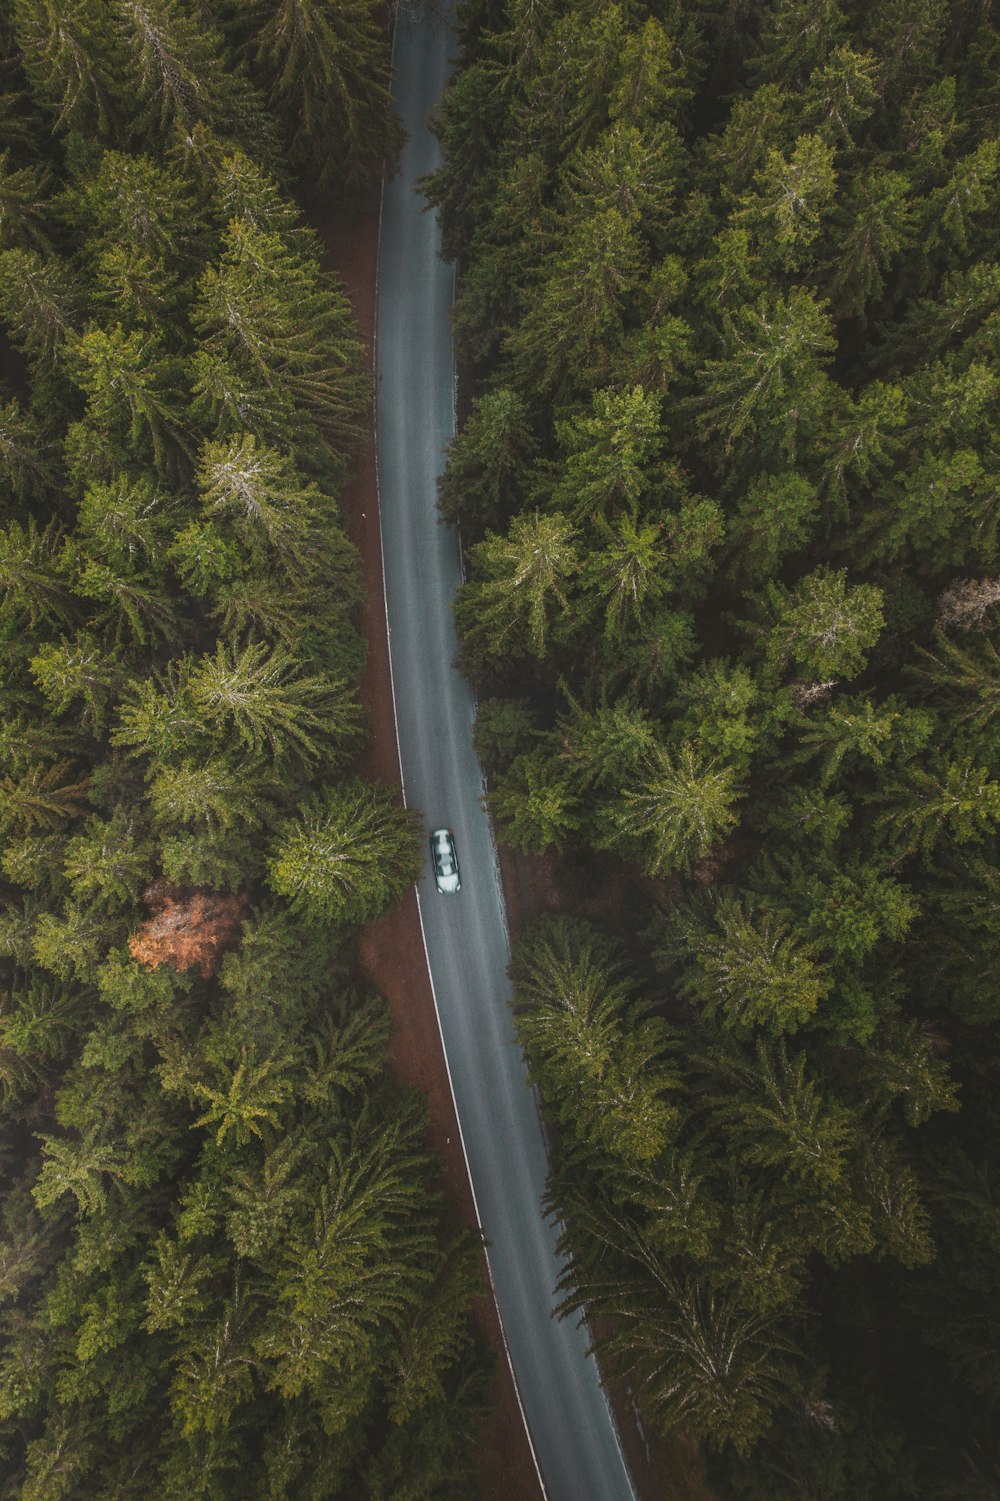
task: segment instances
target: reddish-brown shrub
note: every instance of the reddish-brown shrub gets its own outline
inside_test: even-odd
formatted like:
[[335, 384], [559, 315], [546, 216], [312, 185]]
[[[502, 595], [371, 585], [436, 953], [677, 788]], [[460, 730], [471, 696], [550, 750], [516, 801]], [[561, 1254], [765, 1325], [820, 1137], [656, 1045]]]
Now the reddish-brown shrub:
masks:
[[206, 978], [214, 973], [226, 949], [232, 946], [247, 911], [248, 899], [244, 894], [224, 895], [209, 891], [186, 891], [158, 882], [143, 894], [152, 914], [128, 943], [132, 957], [153, 968], [166, 964], [180, 972], [195, 968]]

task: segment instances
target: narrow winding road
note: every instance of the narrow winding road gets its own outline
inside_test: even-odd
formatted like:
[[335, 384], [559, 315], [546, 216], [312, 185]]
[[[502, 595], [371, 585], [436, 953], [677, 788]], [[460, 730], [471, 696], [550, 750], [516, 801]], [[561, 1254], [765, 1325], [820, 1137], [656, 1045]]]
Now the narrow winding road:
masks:
[[440, 5], [424, 6], [402, 6], [396, 34], [396, 102], [408, 135], [400, 175], [385, 186], [379, 264], [377, 332], [379, 492], [390, 650], [402, 774], [407, 804], [421, 810], [427, 829], [446, 824], [454, 830], [464, 885], [459, 896], [439, 896], [428, 863], [418, 887], [418, 901], [441, 1032], [501, 1322], [540, 1475], [549, 1501], [636, 1501], [584, 1328], [552, 1317], [559, 1268], [555, 1231], [541, 1213], [547, 1155], [535, 1097], [528, 1087], [509, 1012], [508, 943], [494, 844], [481, 802], [482, 777], [471, 739], [474, 705], [468, 686], [452, 666], [456, 648], [450, 604], [461, 577], [457, 536], [438, 521], [435, 482], [454, 431], [454, 371], [449, 321], [454, 271], [440, 260], [437, 219], [426, 211], [414, 185], [440, 161], [425, 119], [446, 84], [450, 39]]

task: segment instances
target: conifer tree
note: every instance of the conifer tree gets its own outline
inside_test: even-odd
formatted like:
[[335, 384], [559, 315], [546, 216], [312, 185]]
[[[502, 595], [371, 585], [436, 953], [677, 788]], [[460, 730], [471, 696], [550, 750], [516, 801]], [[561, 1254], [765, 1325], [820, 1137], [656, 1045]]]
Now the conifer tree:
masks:
[[375, 179], [384, 162], [391, 162], [400, 144], [399, 128], [390, 105], [388, 56], [380, 13], [370, 0], [349, 0], [349, 4], [335, 4], [328, 0], [257, 0], [254, 20], [253, 57], [258, 76], [264, 81], [272, 106], [285, 123], [291, 161], [310, 173], [321, 187], [336, 183], [358, 186]]
[[418, 864], [413, 817], [399, 809], [387, 790], [358, 785], [331, 790], [308, 803], [282, 830], [270, 862], [269, 879], [274, 892], [285, 898], [311, 922], [360, 921], [388, 899], [397, 898], [416, 877]]
[[567, 610], [567, 589], [580, 564], [572, 527], [563, 516], [537, 513], [516, 518], [506, 537], [490, 534], [470, 552], [475, 576], [461, 591], [455, 605], [457, 624], [472, 645], [479, 644], [492, 654], [512, 649], [543, 656], [551, 628]]
[[112, 12], [97, 0], [14, 0], [12, 23], [27, 75], [38, 102], [52, 112], [54, 129], [111, 134], [118, 125], [118, 88], [120, 57]]

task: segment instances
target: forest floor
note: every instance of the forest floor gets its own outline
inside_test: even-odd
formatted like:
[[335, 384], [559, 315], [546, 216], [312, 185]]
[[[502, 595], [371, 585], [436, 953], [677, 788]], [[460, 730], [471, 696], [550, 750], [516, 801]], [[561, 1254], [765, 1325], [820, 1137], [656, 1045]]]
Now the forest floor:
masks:
[[[412, 887], [403, 902], [361, 932], [358, 964], [363, 977], [388, 999], [393, 1019], [390, 1061], [397, 1082], [422, 1094], [427, 1110], [429, 1143], [442, 1163], [445, 1210], [451, 1219], [475, 1228], [476, 1218], [425, 961], [415, 895]], [[384, 604], [374, 437], [358, 459], [355, 476], [341, 497], [348, 532], [359, 550], [366, 591], [363, 627], [369, 646], [360, 691], [372, 733], [358, 770], [377, 782], [400, 786]], [[476, 1481], [478, 1501], [540, 1501], [541, 1492], [523, 1425], [492, 1298], [482, 1298], [473, 1313], [477, 1335], [496, 1357], [493, 1400], [488, 1426], [476, 1446]], [[374, 346], [378, 225], [376, 207], [345, 212], [341, 205], [334, 216], [315, 210], [308, 216], [325, 243], [331, 265], [348, 289], [370, 360]], [[697, 1452], [682, 1441], [647, 1443], [637, 1424], [626, 1389], [611, 1386], [629, 1466], [644, 1501], [712, 1501]], [[555, 881], [553, 862], [499, 850], [511, 933], [515, 934], [543, 911], [560, 911], [566, 906]], [[573, 909], [617, 927], [629, 895], [625, 867], [604, 871], [600, 893]]]

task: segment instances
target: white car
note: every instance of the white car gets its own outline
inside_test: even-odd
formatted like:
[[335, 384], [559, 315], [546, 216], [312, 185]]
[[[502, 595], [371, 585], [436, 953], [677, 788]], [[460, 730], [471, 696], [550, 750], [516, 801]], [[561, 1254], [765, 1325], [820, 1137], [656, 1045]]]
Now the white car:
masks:
[[440, 828], [433, 831], [430, 836], [430, 846], [437, 889], [440, 894], [454, 894], [460, 891], [461, 884], [453, 834], [449, 828]]

